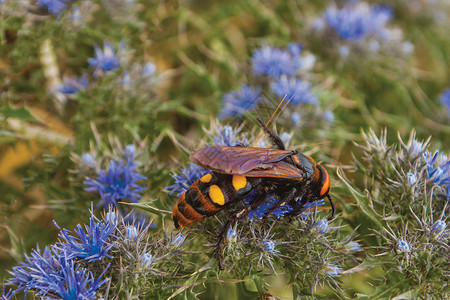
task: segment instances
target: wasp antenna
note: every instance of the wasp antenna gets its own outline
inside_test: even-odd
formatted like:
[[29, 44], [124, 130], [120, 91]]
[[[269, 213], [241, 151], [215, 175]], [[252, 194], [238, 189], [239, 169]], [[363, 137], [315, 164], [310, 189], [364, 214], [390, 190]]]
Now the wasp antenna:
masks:
[[268, 134], [271, 139], [273, 144], [277, 146], [279, 149], [284, 150], [286, 149], [284, 144], [278, 135], [277, 135], [265, 125], [261, 118], [257, 118], [257, 119], [264, 131]]
[[331, 216], [329, 218], [328, 216], [328, 221], [332, 221], [334, 219], [335, 215], [335, 206], [330, 195], [327, 195], [327, 197], [330, 203], [332, 210]]

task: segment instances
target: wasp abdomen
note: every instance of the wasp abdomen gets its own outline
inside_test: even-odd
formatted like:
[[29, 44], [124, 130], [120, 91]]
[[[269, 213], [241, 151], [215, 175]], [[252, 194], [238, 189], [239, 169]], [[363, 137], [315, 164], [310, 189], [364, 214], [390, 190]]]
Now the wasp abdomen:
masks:
[[176, 228], [179, 228], [200, 222], [206, 216], [211, 216], [215, 214], [228, 204], [240, 200], [252, 190], [253, 186], [249, 181], [247, 177], [242, 175], [232, 175], [215, 173], [213, 172], [205, 175], [197, 181], [192, 184], [188, 191], [181, 195], [176, 206], [173, 209], [172, 215]]

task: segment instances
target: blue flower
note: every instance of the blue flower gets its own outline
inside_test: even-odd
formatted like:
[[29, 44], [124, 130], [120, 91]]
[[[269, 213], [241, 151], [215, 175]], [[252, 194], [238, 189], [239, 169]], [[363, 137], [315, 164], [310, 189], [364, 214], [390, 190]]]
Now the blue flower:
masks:
[[300, 61], [299, 56], [302, 49], [298, 46], [290, 45], [289, 49], [293, 52], [289, 52], [281, 49], [275, 48], [266, 45], [259, 49], [255, 50], [251, 59], [251, 62], [254, 74], [264, 74], [275, 78], [281, 75], [288, 75], [292, 76], [296, 75], [297, 71], [300, 67]]
[[414, 174], [410, 172], [407, 175], [409, 186], [413, 186], [417, 181], [417, 179], [415, 175], [416, 174]]
[[175, 249], [181, 247], [184, 243], [186, 238], [187, 237], [180, 233], [178, 234], [177, 234], [173, 240], [172, 240], [170, 245]]
[[447, 226], [447, 225], [444, 221], [440, 220], [436, 222], [432, 225], [431, 232], [435, 232], [439, 233], [443, 231], [444, 231]]
[[227, 241], [230, 243], [235, 243], [237, 240], [237, 235], [236, 231], [231, 228], [229, 228], [227, 232]]
[[96, 221], [94, 215], [91, 213], [90, 224], [85, 226], [86, 232], [79, 223], [74, 230], [77, 236], [74, 236], [72, 232], [66, 229], [62, 229], [55, 223], [56, 226], [61, 230], [59, 236], [63, 242], [58, 242], [57, 247], [62, 251], [66, 252], [68, 259], [81, 258], [89, 262], [100, 260], [106, 257], [112, 258], [107, 252], [114, 246], [116, 237], [112, 233], [116, 227], [116, 223], [111, 223], [107, 221]]
[[[6, 285], [4, 285], [3, 288], [2, 295], [0, 297], [1, 300], [11, 300], [15, 293], [12, 289], [8, 289], [8, 291], [6, 291]], [[1, 5], [1, 1], [0, 3]]]
[[63, 94], [67, 94], [69, 95], [78, 93], [81, 90], [87, 88], [88, 85], [87, 78], [84, 74], [79, 78], [73, 78], [69, 79], [67, 78], [63, 78], [63, 83], [58, 89], [59, 92]]
[[410, 245], [405, 241], [401, 239], [399, 240], [398, 240], [397, 244], [397, 248], [398, 252], [409, 252], [410, 250]]
[[291, 117], [292, 125], [294, 126], [298, 125], [301, 120], [301, 115], [299, 113], [295, 112], [293, 113], [292, 113]]
[[329, 26], [335, 30], [342, 39], [359, 41], [369, 35], [382, 35], [386, 24], [392, 17], [392, 13], [390, 9], [377, 6], [373, 7], [364, 2], [359, 2], [355, 1], [353, 2], [349, 2], [342, 9], [338, 9], [335, 4], [330, 5], [325, 12], [325, 18]]
[[310, 91], [311, 84], [300, 79], [285, 76], [281, 76], [279, 79], [272, 83], [271, 88], [274, 93], [279, 97], [282, 98], [286, 97], [286, 100], [295, 105], [297, 105], [301, 103], [318, 104], [318, 100], [316, 96], [312, 93]]
[[84, 163], [90, 167], [91, 167], [95, 168], [97, 164], [94, 157], [90, 154], [86, 153], [83, 153], [81, 158], [82, 158], [83, 163]]
[[330, 265], [328, 266], [327, 267], [327, 274], [331, 276], [335, 276], [340, 274], [342, 271], [339, 267], [331, 265]]
[[154, 75], [156, 72], [156, 67], [153, 63], [147, 62], [149, 63], [146, 63], [142, 70], [142, 74], [146, 77], [150, 77]]
[[55, 248], [44, 247], [42, 254], [38, 246], [37, 249], [33, 249], [30, 256], [25, 255], [25, 261], [19, 263], [19, 266], [13, 267], [11, 271], [7, 271], [15, 277], [10, 278], [7, 284], [10, 285], [16, 285], [17, 287], [16, 291], [20, 291], [37, 288], [39, 283], [42, 277], [44, 272], [57, 273], [57, 267], [54, 256], [52, 252], [56, 252]]
[[69, 259], [65, 252], [61, 252], [57, 247], [51, 246], [50, 248], [46, 247], [42, 253], [38, 249], [31, 252], [31, 257], [25, 255], [25, 262], [20, 263], [20, 265], [13, 268], [12, 272], [9, 273], [15, 277], [9, 279], [8, 285], [14, 284], [19, 287], [13, 292], [33, 290], [36, 294], [42, 298], [49, 294], [55, 294], [64, 299], [96, 299], [96, 290], [102, 286], [108, 279], [100, 280], [104, 273], [104, 271], [96, 280], [91, 272], [87, 273], [86, 269], [75, 266], [74, 261]]
[[356, 251], [361, 249], [361, 247], [359, 243], [354, 241], [352, 241], [350, 242], [345, 245], [345, 249], [348, 251]]
[[219, 124], [218, 127], [218, 132], [217, 136], [214, 136], [214, 141], [217, 147], [218, 146], [229, 146], [246, 145], [248, 144], [247, 135], [248, 134], [245, 134], [243, 139], [241, 140], [238, 136], [240, 132], [240, 128], [236, 129], [230, 126], [225, 126], [222, 128]]
[[108, 72], [116, 69], [120, 67], [120, 62], [111, 43], [104, 41], [104, 50], [100, 49], [96, 44], [95, 47], [95, 58], [88, 58], [89, 65], [96, 68], [95, 73], [100, 74], [103, 72]]
[[138, 235], [138, 231], [136, 227], [132, 225], [128, 226], [127, 226], [126, 230], [126, 234], [127, 238], [131, 241], [135, 241], [137, 239]]
[[266, 251], [270, 252], [274, 251], [275, 247], [275, 245], [273, 241], [269, 240], [267, 241], [263, 241], [262, 243], [264, 246], [263, 250]]
[[130, 156], [125, 163], [123, 160], [119, 161], [113, 160], [110, 162], [108, 170], [99, 170], [96, 180], [88, 178], [90, 179], [83, 181], [88, 186], [85, 191], [96, 191], [100, 193], [101, 199], [97, 206], [103, 205], [106, 209], [111, 204], [118, 206], [117, 200], [124, 199], [128, 199], [136, 203], [142, 196], [139, 194], [147, 188], [137, 184], [138, 180], [148, 179], [136, 171], [137, 163], [133, 161]]
[[78, 299], [97, 299], [96, 292], [103, 284], [110, 280], [109, 278], [102, 280], [100, 280], [107, 268], [104, 271], [96, 280], [93, 275], [93, 274], [85, 269], [75, 265], [74, 261], [69, 259], [63, 254], [58, 257], [59, 267], [59, 274], [43, 273], [42, 280], [43, 283], [37, 295], [43, 296], [50, 292], [56, 293], [58, 295], [63, 299], [67, 300]]
[[190, 162], [188, 168], [181, 170], [181, 174], [174, 174], [170, 176], [175, 180], [174, 184], [166, 187], [165, 190], [171, 194], [175, 193], [179, 196], [187, 191], [193, 183], [199, 179], [204, 175], [210, 172], [210, 171]]
[[446, 89], [440, 96], [440, 100], [442, 104], [446, 109], [448, 113], [449, 119], [450, 117], [450, 89]]
[[219, 115], [219, 118], [224, 118], [232, 116], [241, 117], [247, 112], [255, 108], [257, 104], [262, 101], [261, 92], [261, 88], [252, 88], [246, 85], [242, 85], [239, 91], [233, 91], [224, 95], [222, 102], [224, 107]]
[[313, 224], [314, 232], [325, 233], [327, 233], [326, 232], [328, 228], [328, 224], [329, 226], [327, 219], [322, 219]]
[[430, 151], [423, 154], [424, 158], [426, 162], [426, 166], [429, 180], [430, 178], [433, 183], [441, 186], [446, 184], [450, 186], [450, 158], [442, 153], [436, 151], [433, 156]]
[[151, 265], [153, 261], [153, 257], [152, 255], [148, 253], [144, 253], [140, 258], [141, 264], [143, 267], [144, 268], [149, 268]]
[[38, 0], [38, 3], [43, 6], [47, 7], [47, 8], [51, 13], [59, 15], [67, 6], [67, 0]]

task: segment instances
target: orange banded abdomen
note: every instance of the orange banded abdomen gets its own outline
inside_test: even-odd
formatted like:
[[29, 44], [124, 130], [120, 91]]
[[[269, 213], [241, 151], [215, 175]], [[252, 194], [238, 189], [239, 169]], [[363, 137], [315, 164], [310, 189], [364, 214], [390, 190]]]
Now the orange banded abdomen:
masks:
[[197, 223], [203, 220], [205, 217], [214, 215], [221, 210], [228, 204], [240, 200], [250, 192], [252, 188], [252, 184], [248, 181], [246, 177], [242, 175], [232, 175], [213, 173], [208, 173], [197, 181], [192, 184], [188, 191], [181, 195], [177, 203], [172, 212], [172, 218], [177, 229]]

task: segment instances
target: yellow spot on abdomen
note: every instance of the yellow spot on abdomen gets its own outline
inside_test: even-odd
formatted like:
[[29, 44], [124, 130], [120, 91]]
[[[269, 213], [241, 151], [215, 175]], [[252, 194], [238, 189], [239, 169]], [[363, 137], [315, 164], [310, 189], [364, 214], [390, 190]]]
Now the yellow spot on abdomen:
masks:
[[207, 183], [211, 181], [212, 177], [211, 173], [209, 173], [200, 178], [200, 181], [204, 183]]
[[247, 184], [247, 180], [245, 176], [241, 175], [233, 175], [232, 180], [232, 184], [236, 191], [237, 190], [238, 190], [245, 187]]
[[211, 185], [209, 191], [209, 196], [211, 200], [215, 203], [219, 205], [223, 205], [225, 204], [225, 200], [224, 195], [219, 186], [215, 185]]

